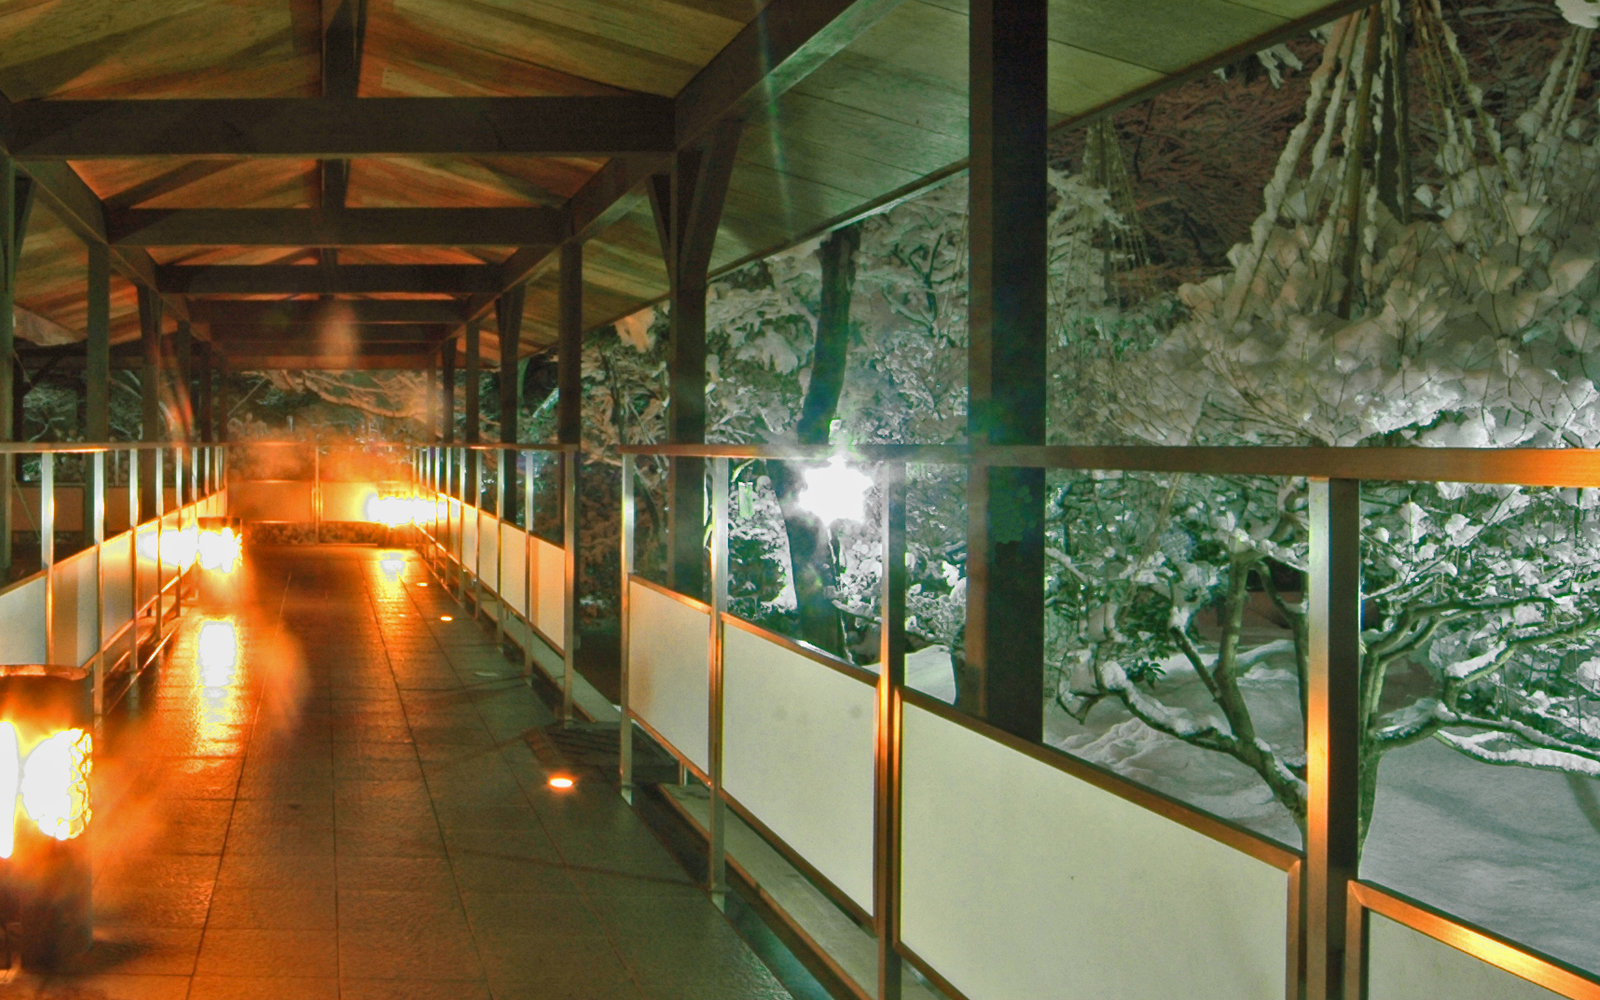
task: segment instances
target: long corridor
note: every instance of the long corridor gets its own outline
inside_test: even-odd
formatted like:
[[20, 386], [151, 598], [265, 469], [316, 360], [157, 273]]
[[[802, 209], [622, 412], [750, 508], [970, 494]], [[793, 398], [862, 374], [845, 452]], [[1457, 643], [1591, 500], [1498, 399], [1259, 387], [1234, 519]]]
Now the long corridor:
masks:
[[777, 998], [789, 995], [610, 784], [592, 778], [565, 792], [554, 790], [523, 734], [555, 721], [486, 631], [445, 594], [413, 553], [349, 546], [250, 550], [237, 598], [189, 614], [161, 671], [134, 690], [110, 722], [94, 765], [95, 946], [72, 974], [42, 979], [27, 972], [0, 990], [0, 996], [215, 999], [264, 997], [453, 1000], [533, 998]]

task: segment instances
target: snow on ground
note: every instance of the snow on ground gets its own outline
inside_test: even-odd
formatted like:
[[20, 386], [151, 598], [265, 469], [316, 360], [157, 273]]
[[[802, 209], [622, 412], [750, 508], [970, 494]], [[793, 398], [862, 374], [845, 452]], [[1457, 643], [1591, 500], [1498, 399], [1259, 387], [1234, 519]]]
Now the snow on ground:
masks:
[[1361, 866], [1361, 877], [1385, 885], [1580, 967], [1600, 973], [1600, 784], [1595, 779], [1479, 763], [1431, 740], [1387, 754], [1381, 766], [1377, 803]]

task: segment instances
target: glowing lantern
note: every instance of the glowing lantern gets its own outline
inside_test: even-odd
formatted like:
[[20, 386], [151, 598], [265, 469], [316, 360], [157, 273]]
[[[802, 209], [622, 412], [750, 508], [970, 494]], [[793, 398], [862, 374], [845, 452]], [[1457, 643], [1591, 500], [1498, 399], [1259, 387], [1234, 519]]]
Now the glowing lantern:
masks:
[[202, 569], [224, 573], [231, 573], [237, 568], [242, 556], [242, 537], [236, 527], [236, 519], [222, 518], [205, 518], [201, 520], [197, 544], [198, 561]]
[[872, 485], [871, 478], [857, 470], [846, 466], [841, 458], [836, 457], [826, 466], [805, 471], [805, 485], [797, 498], [799, 506], [815, 515], [826, 524], [842, 520], [863, 520], [865, 516], [865, 495]]
[[89, 781], [93, 765], [93, 740], [90, 730], [92, 682], [84, 669], [33, 665], [0, 666], [0, 860], [0, 883], [17, 908], [6, 919], [19, 919], [23, 925], [22, 955], [25, 966], [47, 969], [86, 949], [91, 941], [91, 867], [86, 835], [92, 819]]

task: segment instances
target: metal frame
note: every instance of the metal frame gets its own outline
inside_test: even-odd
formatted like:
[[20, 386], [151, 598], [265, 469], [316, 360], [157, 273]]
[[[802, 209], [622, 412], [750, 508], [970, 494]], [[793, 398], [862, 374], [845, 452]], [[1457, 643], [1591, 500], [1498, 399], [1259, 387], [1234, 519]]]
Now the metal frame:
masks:
[[[171, 624], [175, 626], [183, 612], [183, 590], [193, 566], [180, 566], [169, 579], [164, 579], [163, 537], [169, 517], [177, 517], [177, 530], [182, 533], [185, 515], [197, 517], [195, 506], [225, 492], [225, 444], [199, 444], [179, 442], [51, 443], [0, 443], [0, 456], [35, 455], [40, 458], [40, 570], [0, 588], [0, 596], [43, 578], [45, 590], [44, 630], [47, 663], [57, 659], [55, 610], [56, 456], [69, 453], [89, 457], [85, 484], [84, 551], [94, 549], [96, 562], [94, 613], [96, 648], [84, 662], [93, 676], [93, 708], [96, 725], [118, 700], [107, 695], [107, 681], [135, 678], [160, 656], [176, 630], [168, 627], [167, 598], [172, 597]], [[113, 482], [105, 460], [127, 453], [129, 518], [129, 620], [106, 635], [106, 499]], [[154, 452], [157, 490], [155, 516], [140, 522], [138, 452]], [[138, 537], [142, 529], [156, 532], [156, 588], [147, 596], [140, 593]], [[166, 512], [162, 475], [164, 454], [173, 451], [177, 503], [174, 511]], [[184, 497], [183, 461], [179, 456], [187, 450], [192, 468], [188, 501]], [[202, 480], [196, 472], [203, 452], [207, 469], [216, 472]], [[141, 619], [153, 618], [149, 644], [140, 626]]]
[[[957, 1000], [962, 993], [899, 940], [901, 722], [907, 703], [955, 723], [1284, 871], [1288, 1000], [1366, 1000], [1367, 915], [1374, 911], [1485, 962], [1567, 997], [1600, 1000], [1600, 978], [1382, 887], [1357, 879], [1355, 826], [1358, 747], [1353, 695], [1359, 679], [1361, 481], [1442, 481], [1554, 487], [1600, 487], [1600, 449], [1439, 449], [873, 446], [853, 448], [675, 444], [623, 446], [621, 650], [623, 735], [620, 775], [624, 795], [632, 802], [631, 724], [638, 724], [685, 762], [629, 705], [630, 584], [637, 582], [711, 614], [710, 774], [695, 772], [711, 788], [712, 822], [706, 833], [712, 893], [725, 892], [725, 848], [717, 828], [717, 808], [731, 804], [721, 786], [721, 634], [729, 623], [855, 677], [856, 670], [725, 613], [728, 510], [727, 471], [729, 459], [825, 460], [836, 457], [878, 465], [883, 504], [884, 626], [875, 746], [876, 768], [873, 925], [879, 944], [878, 998], [898, 1000], [902, 960]], [[1134, 471], [1308, 478], [1311, 497], [1311, 569], [1308, 577], [1312, 646], [1307, 742], [1309, 798], [1307, 846], [1302, 854], [1078, 758], [1015, 735], [904, 686], [904, 468], [911, 463], [989, 467]], [[711, 507], [713, 583], [710, 606], [636, 575], [635, 468], [638, 455], [715, 460]], [[741, 806], [735, 809], [757, 832], [831, 897], [833, 887]]]
[[[470, 598], [477, 618], [487, 592], [496, 605], [496, 635], [506, 635], [506, 615], [514, 617], [536, 638], [564, 659], [563, 677], [545, 676], [562, 690], [562, 721], [571, 722], [576, 713], [572, 692], [576, 645], [576, 557], [577, 512], [576, 472], [579, 446], [533, 443], [458, 444], [439, 443], [413, 451], [414, 485], [433, 501], [436, 514], [426, 525], [418, 525], [424, 554], [436, 575], [464, 606]], [[536, 625], [537, 578], [534, 569], [532, 520], [534, 487], [531, 456], [540, 452], [561, 454], [564, 573], [563, 618], [565, 640], [557, 643]], [[488, 513], [466, 497], [482, 498], [483, 461], [467, 461], [470, 452], [495, 452], [503, 456], [515, 453], [524, 476], [524, 527], [502, 518], [504, 482], [496, 484], [496, 510]], [[524, 606], [519, 609], [501, 595], [504, 579], [504, 538], [502, 527], [508, 523], [524, 532]], [[494, 529], [493, 581], [484, 580], [480, 555], [486, 520]], [[530, 642], [523, 645], [524, 678], [531, 683], [536, 662]], [[465, 527], [469, 513], [477, 527], [470, 564], [465, 547]], [[447, 504], [443, 521], [451, 537], [440, 538], [439, 503]], [[496, 474], [502, 477], [515, 466], [500, 459]], [[468, 494], [468, 468], [472, 468], [473, 492]], [[460, 490], [460, 500], [450, 494], [452, 486]]]

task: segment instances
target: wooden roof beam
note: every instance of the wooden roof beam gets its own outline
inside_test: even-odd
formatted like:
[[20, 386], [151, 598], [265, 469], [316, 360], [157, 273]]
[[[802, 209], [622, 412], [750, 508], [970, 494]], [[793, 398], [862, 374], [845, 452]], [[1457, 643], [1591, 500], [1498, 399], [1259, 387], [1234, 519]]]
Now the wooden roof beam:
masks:
[[214, 322], [211, 327], [213, 343], [234, 351], [248, 348], [259, 353], [279, 350], [299, 354], [316, 351], [318, 347], [337, 353], [359, 345], [392, 344], [426, 345], [439, 343], [446, 338], [451, 328], [442, 324], [417, 324], [405, 325], [389, 324], [346, 327], [347, 337], [325, 335], [314, 327], [304, 326], [287, 329], [262, 323], [220, 324]]
[[447, 300], [352, 300], [271, 302], [231, 300], [197, 300], [190, 303], [191, 319], [200, 323], [259, 326], [266, 329], [344, 324], [360, 327], [407, 324], [460, 324], [466, 317], [463, 303]]
[[0, 116], [0, 139], [19, 160], [175, 157], [269, 157], [331, 159], [386, 155], [464, 155], [594, 156], [671, 152], [675, 139], [673, 100], [649, 95], [625, 96], [445, 98], [368, 98], [338, 97], [270, 99], [42, 100], [13, 103], [8, 127]]
[[158, 289], [166, 294], [195, 296], [214, 295], [300, 294], [325, 295], [400, 293], [468, 295], [480, 294], [493, 295], [501, 288], [501, 268], [490, 265], [339, 265], [328, 272], [317, 266], [287, 265], [160, 265], [154, 270]]
[[[703, 140], [720, 122], [730, 118], [748, 120], [776, 106], [777, 99], [899, 5], [904, 0], [772, 0], [690, 82], [672, 102], [673, 137], [669, 141], [638, 153], [659, 152], [662, 156], [614, 157], [566, 203], [569, 238], [582, 242], [627, 215], [645, 194], [643, 187], [648, 177], [671, 169], [670, 154]], [[511, 288], [558, 258], [558, 250], [526, 247], [502, 263], [502, 288]], [[497, 294], [476, 295], [469, 303], [472, 317], [486, 315]]]
[[229, 209], [123, 210], [108, 214], [106, 225], [111, 244], [117, 247], [198, 246], [340, 247], [345, 246], [556, 246], [567, 234], [563, 212], [550, 207], [524, 208], [384, 208], [323, 211], [300, 209]]

